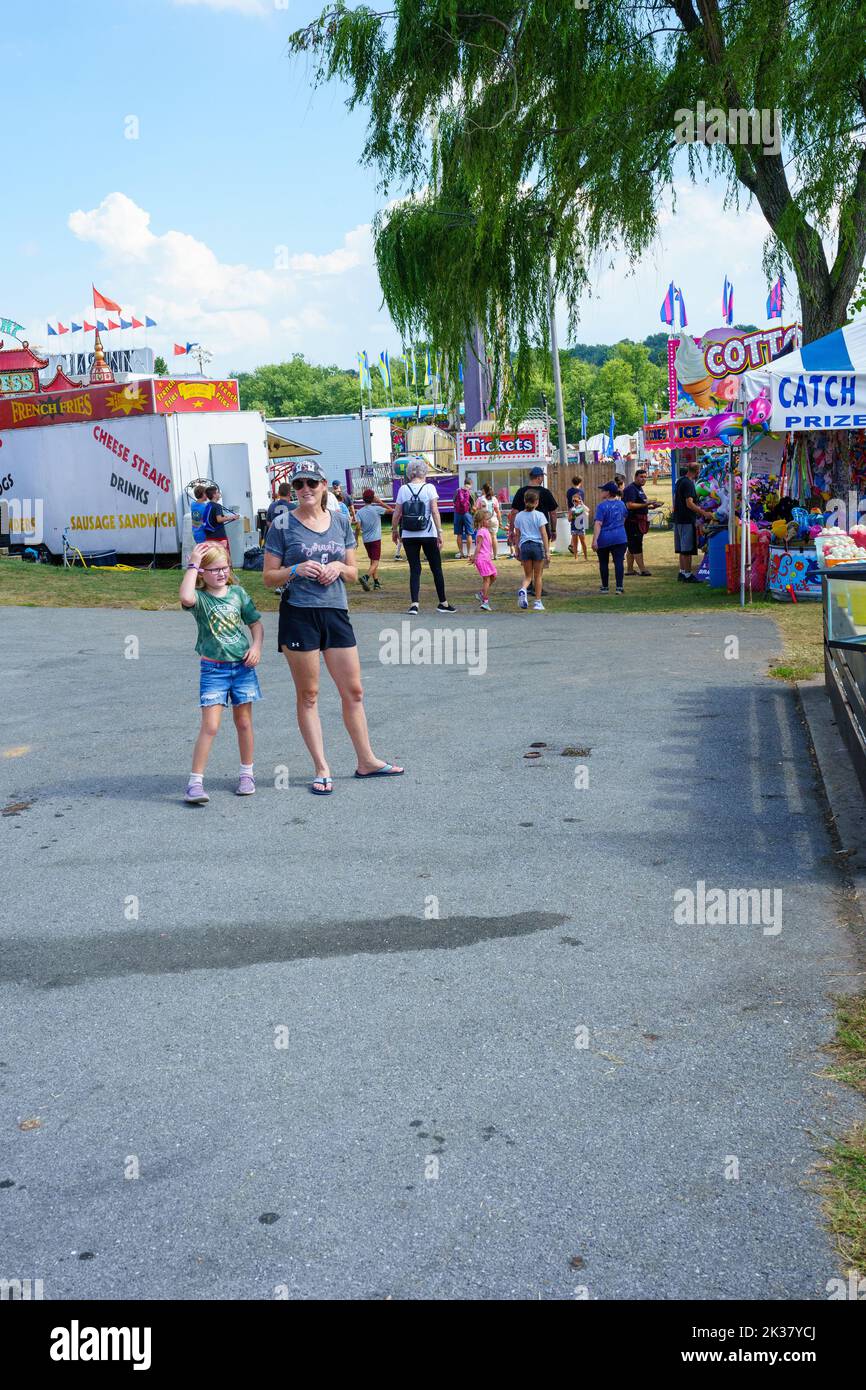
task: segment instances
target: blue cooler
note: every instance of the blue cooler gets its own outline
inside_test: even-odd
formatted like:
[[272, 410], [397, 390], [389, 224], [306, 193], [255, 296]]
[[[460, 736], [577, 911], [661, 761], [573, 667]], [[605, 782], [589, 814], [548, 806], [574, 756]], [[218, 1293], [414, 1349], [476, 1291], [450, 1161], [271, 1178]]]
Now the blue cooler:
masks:
[[709, 584], [711, 588], [727, 588], [726, 547], [728, 543], [728, 531], [725, 527], [711, 537], [708, 544], [709, 572]]

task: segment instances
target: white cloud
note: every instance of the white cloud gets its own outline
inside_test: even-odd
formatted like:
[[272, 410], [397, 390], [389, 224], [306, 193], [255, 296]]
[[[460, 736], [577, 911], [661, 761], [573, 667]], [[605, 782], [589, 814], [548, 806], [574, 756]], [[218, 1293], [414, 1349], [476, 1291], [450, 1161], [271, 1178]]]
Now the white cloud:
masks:
[[269, 13], [268, 7], [260, 0], [173, 0], [174, 5], [189, 6], [195, 5], [204, 6], [219, 11], [234, 11], [239, 13], [256, 17], [263, 17]]
[[[321, 253], [288, 250], [275, 264], [288, 267], [263, 269], [245, 264], [222, 262], [212, 248], [192, 234], [175, 229], [152, 231], [150, 214], [122, 192], [111, 192], [95, 209], [73, 211], [67, 222], [74, 235], [103, 252], [105, 262], [92, 274], [98, 283], [104, 277], [126, 312], [154, 317], [164, 338], [197, 339], [215, 353], [214, 369], [247, 368], [300, 351], [313, 360], [351, 364], [365, 342], [364, 329], [377, 312], [382, 298], [373, 258], [371, 227], [363, 223], [347, 232], [340, 247]], [[382, 340], [374, 350], [392, 344], [393, 330], [381, 323]]]
[[[722, 209], [723, 191], [720, 184], [693, 185], [687, 179], [675, 184], [675, 212], [669, 198], [659, 212], [657, 240], [641, 260], [632, 265], [619, 256], [611, 269], [606, 263], [591, 268], [592, 294], [583, 298], [577, 339], [587, 342], [614, 342], [626, 336], [638, 340], [649, 334], [665, 330], [658, 313], [670, 280], [683, 289], [690, 329], [695, 335], [721, 324], [721, 291], [726, 274], [735, 286], [734, 321], [764, 324], [768, 286], [761, 265], [763, 245], [769, 229], [759, 209], [742, 199], [740, 211]], [[792, 300], [785, 310], [794, 317], [796, 307]]]

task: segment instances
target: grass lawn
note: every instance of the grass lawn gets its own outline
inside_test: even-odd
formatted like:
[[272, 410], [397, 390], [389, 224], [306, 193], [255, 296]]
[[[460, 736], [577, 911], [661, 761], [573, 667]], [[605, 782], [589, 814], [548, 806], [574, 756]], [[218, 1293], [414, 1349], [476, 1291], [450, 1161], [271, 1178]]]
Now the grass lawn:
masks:
[[[646, 538], [645, 551], [651, 578], [627, 578], [623, 597], [598, 595], [598, 567], [591, 550], [589, 562], [569, 556], [554, 556], [544, 579], [550, 589], [544, 604], [552, 612], [713, 612], [721, 610], [740, 613], [738, 595], [678, 584], [671, 532], [651, 531]], [[0, 558], [0, 605], [137, 608], [151, 611], [176, 608], [180, 570], [142, 570], [131, 573], [99, 570], [63, 570], [61, 566], [29, 565], [16, 558]], [[784, 655], [770, 666], [770, 673], [781, 679], [804, 679], [824, 669], [820, 605], [815, 603], [782, 604], [761, 596], [745, 612], [774, 618], [784, 642]], [[357, 584], [352, 595], [353, 611], [401, 612], [408, 600], [408, 575], [406, 561], [395, 562], [389, 536], [383, 542], [384, 559], [380, 571], [383, 591], [367, 595]], [[479, 612], [474, 597], [479, 582], [474, 566], [457, 559], [452, 536], [446, 530], [445, 575], [449, 599], [462, 612]], [[518, 562], [499, 556], [499, 574], [490, 598], [495, 611], [516, 609], [516, 592], [521, 569]], [[278, 596], [264, 589], [260, 573], [244, 572], [239, 579], [262, 611], [276, 611]], [[426, 565], [422, 576], [421, 613], [435, 608], [435, 595]]]
[[[828, 1156], [828, 1175], [825, 1187], [825, 1205], [830, 1227], [836, 1238], [845, 1269], [854, 1268], [862, 1275], [866, 1274], [866, 1126], [860, 1125], [834, 1146]], [[837, 1011], [837, 1036], [833, 1051], [837, 1061], [830, 1074], [855, 1088], [866, 1098], [866, 994], [841, 1001]]]

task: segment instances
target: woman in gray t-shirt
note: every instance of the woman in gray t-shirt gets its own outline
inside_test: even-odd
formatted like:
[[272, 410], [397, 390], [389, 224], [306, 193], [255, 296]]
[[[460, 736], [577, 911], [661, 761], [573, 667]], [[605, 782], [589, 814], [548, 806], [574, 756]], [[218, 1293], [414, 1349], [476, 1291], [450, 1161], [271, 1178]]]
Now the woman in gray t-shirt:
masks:
[[363, 702], [360, 667], [355, 636], [349, 618], [345, 583], [357, 580], [356, 542], [347, 514], [327, 511], [327, 481], [313, 461], [303, 459], [294, 466], [291, 479], [298, 501], [297, 509], [277, 516], [266, 538], [263, 580], [268, 588], [282, 588], [279, 621], [278, 646], [287, 659], [296, 690], [298, 727], [314, 763], [315, 776], [310, 789], [317, 795], [331, 794], [334, 786], [325, 754], [318, 705], [320, 652], [341, 696], [343, 719], [357, 755], [356, 778], [401, 775], [404, 769], [376, 757], [371, 748]]

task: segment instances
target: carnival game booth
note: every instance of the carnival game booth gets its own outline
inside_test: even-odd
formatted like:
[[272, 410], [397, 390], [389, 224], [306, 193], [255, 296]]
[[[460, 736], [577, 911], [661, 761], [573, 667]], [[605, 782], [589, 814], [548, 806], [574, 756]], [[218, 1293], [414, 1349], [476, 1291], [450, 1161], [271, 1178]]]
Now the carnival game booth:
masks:
[[[181, 550], [189, 482], [204, 479], [219, 483], [227, 509], [239, 514], [239, 520], [226, 528], [234, 563], [239, 565], [255, 531], [255, 509], [268, 503], [268, 454], [265, 423], [259, 413], [240, 410], [236, 380], [152, 379], [117, 384], [103, 357], [99, 336], [90, 383], [75, 382], [59, 372], [39, 390], [38, 372], [43, 361], [22, 344], [13, 353], [0, 352], [0, 462], [11, 545], [42, 547], [55, 557], [63, 554], [64, 536], [86, 556], [110, 557], [176, 556]], [[25, 353], [34, 360], [31, 365], [12, 366]], [[36, 373], [36, 390], [29, 379]]]
[[[801, 480], [795, 485], [804, 533], [813, 544], [808, 556], [812, 596], [820, 598], [820, 571], [824, 568], [822, 553], [828, 532], [851, 531], [860, 534], [858, 522], [866, 507], [866, 473], [862, 468], [862, 447], [866, 429], [866, 313], [847, 326], [741, 376], [743, 478], [741, 500], [741, 580], [748, 567], [752, 527], [747, 524], [745, 499], [750, 495], [750, 475], [754, 473], [755, 437], [767, 431], [789, 441], [787, 455]], [[841, 431], [847, 434], [853, 451], [858, 448], [861, 462], [852, 466], [852, 492], [848, 498], [834, 498], [830, 474], [815, 478], [806, 445], [806, 436], [824, 435], [835, 441]], [[784, 554], [771, 558], [770, 583], [773, 588], [774, 569], [789, 562]]]

